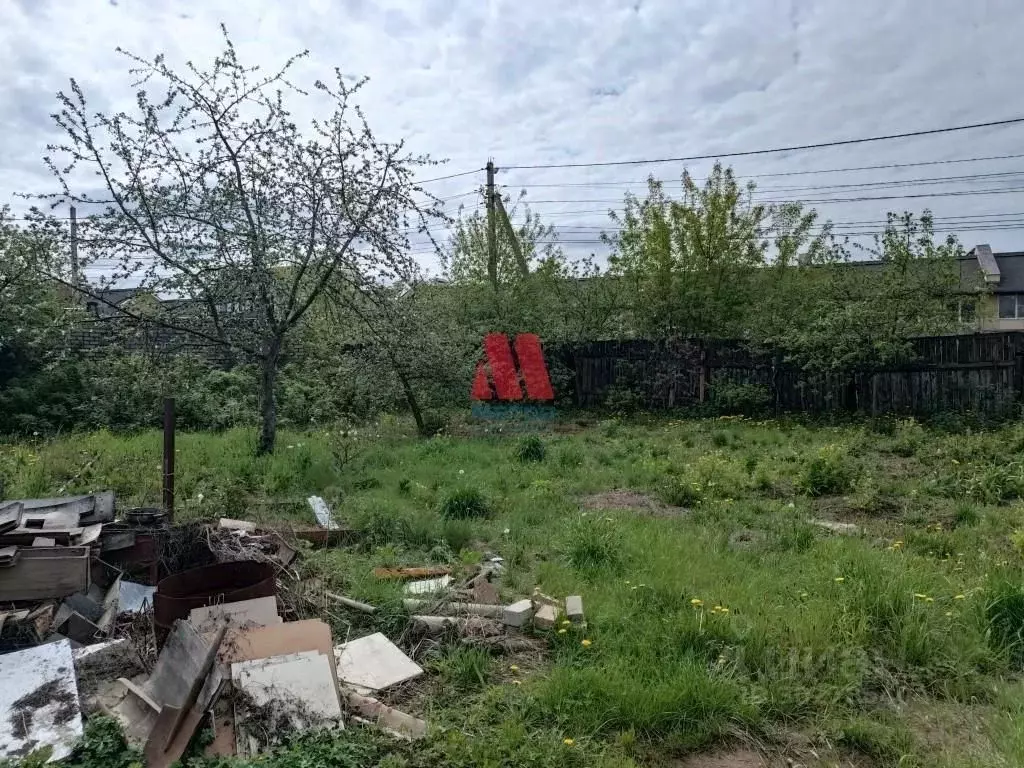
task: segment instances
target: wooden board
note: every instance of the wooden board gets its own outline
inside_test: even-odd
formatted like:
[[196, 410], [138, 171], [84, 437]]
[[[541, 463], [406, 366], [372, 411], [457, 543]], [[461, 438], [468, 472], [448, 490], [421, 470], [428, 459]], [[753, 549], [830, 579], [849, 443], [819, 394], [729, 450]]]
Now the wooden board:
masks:
[[0, 603], [19, 601], [33, 601], [64, 597], [79, 592], [88, 591], [90, 584], [90, 551], [88, 547], [28, 547], [19, 550], [18, 559], [11, 567], [0, 569]]

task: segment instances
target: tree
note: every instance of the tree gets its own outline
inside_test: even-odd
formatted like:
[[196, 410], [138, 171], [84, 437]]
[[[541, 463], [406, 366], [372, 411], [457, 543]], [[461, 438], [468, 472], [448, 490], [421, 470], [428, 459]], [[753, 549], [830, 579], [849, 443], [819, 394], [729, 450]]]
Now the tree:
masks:
[[976, 286], [962, 286], [958, 259], [965, 251], [953, 235], [938, 243], [935, 239], [931, 214], [927, 210], [921, 215], [889, 213], [883, 235], [875, 237], [873, 246], [856, 248], [868, 257], [854, 260], [848, 243], [834, 242], [831, 263], [818, 271], [814, 288], [802, 297], [811, 321], [793, 328], [779, 339], [791, 357], [809, 369], [826, 370], [892, 363], [909, 357], [912, 337], [949, 332], [959, 325], [959, 298]]
[[[72, 78], [69, 93], [60, 93], [56, 123], [64, 131], [64, 143], [49, 147], [46, 162], [62, 186], [53, 201], [77, 203], [88, 212], [81, 225], [82, 265], [102, 267], [106, 276], [96, 284], [75, 286], [102, 303], [108, 286], [129, 283], [164, 299], [155, 311], [142, 314], [120, 304], [114, 309], [132, 319], [157, 324], [251, 359], [260, 367], [261, 430], [259, 453], [273, 451], [277, 419], [275, 386], [287, 339], [332, 281], [341, 280], [361, 289], [402, 279], [414, 269], [408, 235], [441, 214], [438, 201], [414, 183], [415, 169], [432, 162], [427, 157], [408, 154], [401, 143], [378, 141], [353, 97], [367, 80], [351, 81], [335, 69], [333, 82], [315, 81], [311, 108], [327, 106], [330, 112], [300, 130], [290, 104], [312, 96], [287, 79], [301, 52], [270, 74], [241, 63], [225, 29], [225, 48], [205, 70], [189, 62], [183, 72], [172, 68], [161, 54], [149, 59], [126, 53], [137, 79], [133, 113], [93, 113], [79, 84]], [[104, 189], [99, 195], [81, 191], [81, 171], [91, 171]]]
[[511, 227], [497, 227], [496, 250], [496, 274], [493, 282], [488, 270], [487, 218], [478, 211], [458, 218], [443, 260], [445, 275], [461, 298], [452, 307], [461, 313], [463, 325], [475, 328], [478, 335], [490, 331], [502, 331], [508, 333], [533, 332], [548, 340], [592, 340], [612, 331], [619, 317], [618, 294], [615, 284], [597, 266], [593, 257], [570, 259], [559, 244], [554, 226], [545, 223], [531, 210], [522, 192], [515, 205], [507, 206]]
[[[752, 321], [760, 299], [758, 295], [768, 274], [761, 269], [774, 262], [776, 280], [784, 277], [791, 265], [812, 260], [817, 249], [811, 230], [815, 217], [796, 204], [774, 207], [753, 202], [754, 184], [741, 185], [731, 169], [716, 163], [702, 187], [686, 170], [682, 176], [682, 197], [676, 201], [668, 197], [661, 182], [651, 178], [644, 199], [627, 193], [623, 214], [610, 214], [619, 231], [604, 238], [614, 250], [610, 260], [612, 272], [625, 281], [633, 298], [632, 321], [638, 333], [660, 337], [695, 336], [750, 337], [759, 324]], [[772, 259], [773, 233], [776, 259]]]

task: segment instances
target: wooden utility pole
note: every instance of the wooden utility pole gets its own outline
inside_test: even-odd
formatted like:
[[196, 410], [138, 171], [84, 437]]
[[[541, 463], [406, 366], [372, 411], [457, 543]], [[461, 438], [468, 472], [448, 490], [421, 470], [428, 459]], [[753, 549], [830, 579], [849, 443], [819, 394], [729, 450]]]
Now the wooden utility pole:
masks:
[[71, 271], [72, 285], [76, 289], [74, 299], [77, 300], [78, 296], [77, 290], [80, 286], [79, 273], [77, 225], [76, 207], [72, 205], [70, 208], [70, 249]]
[[488, 160], [486, 167], [487, 178], [486, 187], [487, 231], [488, 274], [495, 292], [499, 290], [497, 271], [497, 251], [496, 228], [495, 193], [494, 185], [495, 167], [492, 160]]

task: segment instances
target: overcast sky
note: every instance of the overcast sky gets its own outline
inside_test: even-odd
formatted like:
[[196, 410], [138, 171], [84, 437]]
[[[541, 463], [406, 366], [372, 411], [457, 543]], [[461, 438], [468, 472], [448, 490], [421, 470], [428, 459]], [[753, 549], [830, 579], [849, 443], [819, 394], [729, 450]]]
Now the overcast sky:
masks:
[[[0, 4], [0, 93], [2, 201], [14, 201], [13, 193], [55, 190], [40, 160], [53, 137], [54, 94], [74, 75], [98, 107], [130, 106], [129, 77], [116, 45], [147, 56], [164, 51], [172, 61], [208, 61], [220, 48], [219, 22], [224, 21], [245, 60], [271, 66], [303, 48], [311, 52], [296, 78], [308, 84], [334, 70], [371, 77], [360, 101], [381, 138], [406, 138], [411, 148], [449, 161], [430, 176], [479, 169], [492, 156], [498, 166], [642, 159], [746, 150], [934, 128], [1024, 116], [1024, 4], [1017, 0], [585, 0], [492, 0], [247, 0], [243, 3], [218, 0], [6, 0]], [[997, 250], [1024, 249], [1024, 192], [1001, 192], [1024, 188], [1024, 157], [906, 168], [779, 177], [761, 174], [900, 163], [917, 163], [1024, 153], [1024, 124], [924, 138], [733, 160], [739, 175], [755, 175], [767, 198], [819, 199], [959, 192], [965, 195], [815, 204], [820, 212], [853, 232], [869, 229], [890, 210], [930, 208], [959, 231], [965, 245], [988, 241]], [[511, 190], [526, 189], [535, 209], [558, 225], [571, 252], [603, 250], [590, 244], [627, 187], [639, 191], [647, 174], [678, 180], [681, 164], [506, 171], [497, 178]], [[976, 178], [909, 186], [806, 189], [828, 185], [965, 176]], [[484, 179], [480, 173], [430, 185], [442, 197], [471, 193]], [[988, 214], [999, 214], [999, 229], [974, 230]], [[475, 204], [474, 194], [450, 202]], [[690, 165], [699, 176], [707, 163]], [[1020, 173], [979, 179], [981, 174]]]

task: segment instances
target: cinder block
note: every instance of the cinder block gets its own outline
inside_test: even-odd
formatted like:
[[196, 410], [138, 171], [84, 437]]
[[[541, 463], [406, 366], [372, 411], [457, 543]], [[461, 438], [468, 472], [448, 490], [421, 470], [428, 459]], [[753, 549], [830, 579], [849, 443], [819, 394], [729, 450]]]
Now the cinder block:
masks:
[[522, 627], [533, 617], [533, 609], [532, 602], [528, 599], [523, 599], [504, 608], [503, 615], [503, 621], [505, 625], [515, 627]]
[[568, 596], [566, 599], [566, 614], [568, 619], [574, 624], [581, 624], [585, 622], [585, 618], [581, 596]]
[[534, 617], [534, 626], [540, 629], [553, 629], [558, 617], [558, 609], [553, 606], [545, 604], [537, 611]]

